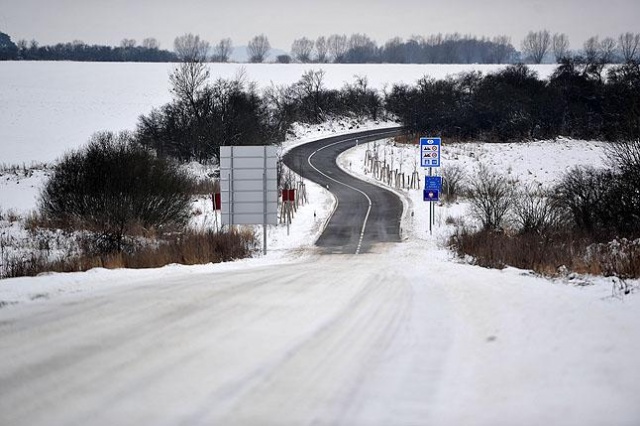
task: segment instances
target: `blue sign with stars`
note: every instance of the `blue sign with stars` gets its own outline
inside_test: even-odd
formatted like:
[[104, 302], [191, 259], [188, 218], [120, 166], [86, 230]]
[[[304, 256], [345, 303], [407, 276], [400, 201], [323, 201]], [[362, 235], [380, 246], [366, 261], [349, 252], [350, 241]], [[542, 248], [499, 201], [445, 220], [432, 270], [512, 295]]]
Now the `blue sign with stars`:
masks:
[[424, 188], [428, 190], [432, 190], [441, 191], [442, 185], [442, 177], [440, 176], [425, 176], [425, 186]]

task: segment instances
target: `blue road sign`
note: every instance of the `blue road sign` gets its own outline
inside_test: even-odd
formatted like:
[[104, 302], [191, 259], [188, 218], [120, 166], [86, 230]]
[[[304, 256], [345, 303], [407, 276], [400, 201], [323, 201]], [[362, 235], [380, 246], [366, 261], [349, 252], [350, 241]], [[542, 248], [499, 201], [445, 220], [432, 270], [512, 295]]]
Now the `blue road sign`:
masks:
[[424, 201], [439, 201], [439, 190], [429, 189], [424, 189], [423, 193], [423, 197]]
[[440, 176], [425, 176], [425, 184], [424, 188], [427, 190], [435, 190], [439, 192], [441, 191], [442, 187], [442, 177]]
[[421, 167], [440, 167], [441, 147], [441, 138], [420, 138], [420, 149]]

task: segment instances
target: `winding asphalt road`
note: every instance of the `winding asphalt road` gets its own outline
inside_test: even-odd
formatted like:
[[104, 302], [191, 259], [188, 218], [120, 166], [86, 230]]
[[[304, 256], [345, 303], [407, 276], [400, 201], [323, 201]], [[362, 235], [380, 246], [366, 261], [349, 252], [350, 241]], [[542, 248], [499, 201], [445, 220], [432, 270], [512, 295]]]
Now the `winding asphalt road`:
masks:
[[402, 128], [373, 130], [326, 138], [294, 148], [283, 157], [285, 165], [301, 176], [327, 188], [337, 198], [337, 206], [324, 231], [316, 243], [324, 253], [357, 254], [369, 252], [379, 243], [400, 242], [400, 222], [403, 208], [400, 200], [395, 194], [380, 187], [362, 181], [346, 173], [337, 166], [337, 157], [343, 152], [359, 143], [392, 137], [403, 133]]

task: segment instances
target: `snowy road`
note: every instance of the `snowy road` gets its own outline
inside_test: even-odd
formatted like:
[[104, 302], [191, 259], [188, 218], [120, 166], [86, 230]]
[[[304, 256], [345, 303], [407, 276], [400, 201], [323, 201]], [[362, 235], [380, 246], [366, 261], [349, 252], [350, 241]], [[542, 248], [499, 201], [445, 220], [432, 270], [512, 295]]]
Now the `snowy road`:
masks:
[[[387, 254], [321, 256], [305, 262], [244, 269], [225, 273], [206, 272], [131, 280], [127, 286], [56, 298], [0, 311], [0, 424], [5, 425], [373, 425], [550, 425], [637, 424], [640, 414], [637, 403], [638, 370], [625, 354], [640, 351], [638, 327], [619, 321], [635, 317], [635, 307], [593, 300], [593, 296], [563, 285], [551, 289], [545, 280], [437, 261], [416, 262], [410, 247], [394, 245]], [[626, 327], [626, 340], [613, 331], [620, 327]]]
[[[418, 326], [412, 314], [414, 293], [409, 281], [372, 267], [371, 258], [345, 258], [319, 259], [312, 263], [263, 268], [229, 274], [206, 274], [188, 281], [177, 279], [146, 283], [129, 290], [100, 293], [87, 300], [70, 300], [34, 306], [20, 311], [0, 310], [2, 335], [0, 357], [0, 424], [6, 425], [275, 424], [306, 424], [316, 420], [324, 424], [353, 424], [350, 419], [361, 419], [363, 407], [369, 416], [385, 393], [400, 391], [397, 403], [412, 405], [425, 398], [407, 393], [403, 387], [415, 380], [434, 383], [446, 342], [442, 332], [430, 337], [432, 350], [423, 354], [419, 364], [402, 366], [397, 377], [386, 377], [378, 367], [391, 367], [396, 359], [403, 356], [403, 345], [415, 345], [404, 337], [407, 327]], [[419, 410], [412, 413], [416, 422], [423, 417]], [[367, 387], [382, 380], [386, 386]]]
[[[361, 254], [305, 254], [190, 267], [170, 266], [153, 270], [103, 270], [0, 281], [0, 426], [117, 425], [343, 425], [347, 426], [430, 425], [525, 426], [529, 425], [596, 426], [605, 424], [635, 426], [640, 424], [640, 361], [639, 299], [635, 293], [622, 300], [611, 297], [610, 283], [582, 287], [536, 277], [517, 269], [491, 270], [456, 263], [432, 241], [410, 239], [402, 244], [364, 241]], [[346, 245], [356, 253], [352, 239]], [[325, 251], [338, 251], [329, 244]]]
[[400, 242], [400, 221], [403, 207], [402, 203], [396, 195], [385, 189], [362, 181], [348, 174], [338, 167], [336, 163], [337, 157], [343, 152], [359, 143], [388, 138], [402, 133], [402, 128], [372, 130], [321, 139], [292, 149], [284, 156], [284, 163], [298, 174], [328, 189], [337, 200], [337, 207], [326, 227], [316, 244], [325, 253], [355, 254], [369, 252], [376, 244], [390, 242]]

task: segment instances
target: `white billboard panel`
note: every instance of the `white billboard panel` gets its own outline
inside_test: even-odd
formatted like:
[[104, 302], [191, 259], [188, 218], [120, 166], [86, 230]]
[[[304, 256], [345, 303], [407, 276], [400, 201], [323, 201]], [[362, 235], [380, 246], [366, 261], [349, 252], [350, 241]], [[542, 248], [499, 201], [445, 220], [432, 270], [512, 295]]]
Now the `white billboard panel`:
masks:
[[277, 224], [277, 205], [278, 201], [277, 182], [277, 148], [272, 146], [238, 146], [234, 147], [221, 147], [220, 153], [221, 216], [223, 225], [246, 224]]

